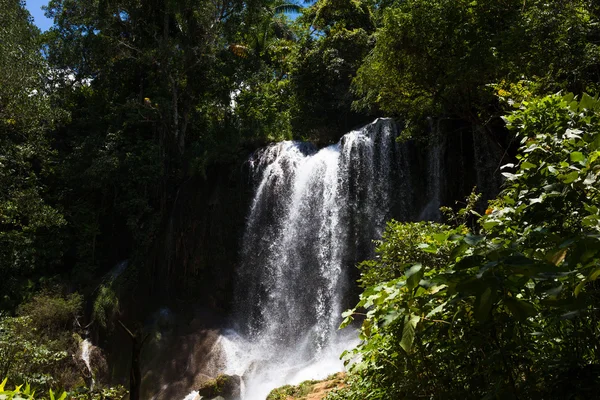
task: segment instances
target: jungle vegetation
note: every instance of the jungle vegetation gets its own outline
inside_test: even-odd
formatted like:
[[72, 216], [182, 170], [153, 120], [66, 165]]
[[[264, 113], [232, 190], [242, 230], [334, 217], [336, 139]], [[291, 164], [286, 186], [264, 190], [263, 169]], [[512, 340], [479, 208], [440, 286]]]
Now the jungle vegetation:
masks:
[[[90, 395], [74, 357], [88, 322], [107, 338], [127, 313], [128, 297], [144, 282], [150, 250], [156, 243], [184, 182], [240, 162], [252, 150], [273, 140], [300, 139], [331, 144], [349, 130], [378, 116], [395, 117], [404, 127], [402, 139], [429, 139], [428, 118], [452, 119], [483, 134], [508, 136], [517, 145], [513, 163], [504, 167], [505, 185], [498, 197], [481, 209], [476, 192], [461, 206], [450, 208], [440, 223], [390, 221], [373, 259], [360, 264], [362, 294], [356, 308], [347, 312], [345, 324], [361, 319], [360, 345], [346, 356], [354, 361], [347, 387], [329, 395], [333, 399], [455, 398], [587, 398], [597, 391], [600, 377], [599, 316], [597, 310], [600, 242], [599, 161], [600, 4], [591, 0], [319, 0], [300, 4], [274, 0], [50, 0], [45, 11], [55, 24], [45, 33], [36, 28], [22, 0], [0, 0], [0, 381], [0, 398], [30, 398], [34, 386], [41, 399], [51, 389], [71, 395]], [[114, 264], [129, 258], [126, 274], [106, 279]], [[92, 395], [103, 399], [123, 389], [98, 386]]]

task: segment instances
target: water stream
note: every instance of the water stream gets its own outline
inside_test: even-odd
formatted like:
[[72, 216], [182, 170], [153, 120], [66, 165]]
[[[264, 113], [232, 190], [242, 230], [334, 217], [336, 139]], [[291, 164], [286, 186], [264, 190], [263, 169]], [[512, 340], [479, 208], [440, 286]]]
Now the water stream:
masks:
[[92, 345], [90, 339], [86, 339], [81, 342], [81, 358], [85, 364], [90, 374], [90, 384], [89, 388], [90, 392], [94, 390], [95, 382], [94, 374], [90, 362], [90, 357], [92, 349]]
[[227, 360], [227, 372], [243, 376], [243, 400], [263, 400], [274, 387], [309, 379], [319, 379], [344, 368], [339, 358], [342, 351], [355, 343], [356, 332], [338, 332], [342, 310], [349, 305], [349, 271], [359, 259], [370, 255], [373, 249], [372, 240], [380, 236], [390, 212], [393, 184], [400, 152], [395, 141], [396, 128], [392, 120], [380, 119], [360, 129], [346, 134], [338, 143], [319, 150], [307, 143], [289, 141], [277, 143], [259, 151], [249, 160], [251, 173], [255, 183], [255, 190], [243, 240], [242, 263], [238, 270], [234, 328], [225, 334], [222, 344]]

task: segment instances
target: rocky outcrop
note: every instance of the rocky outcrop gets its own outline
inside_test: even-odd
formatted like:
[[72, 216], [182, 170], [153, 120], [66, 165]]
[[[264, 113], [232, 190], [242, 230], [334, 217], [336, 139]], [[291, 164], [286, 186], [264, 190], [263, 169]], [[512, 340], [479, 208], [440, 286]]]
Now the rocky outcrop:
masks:
[[241, 396], [241, 380], [240, 376], [234, 375], [228, 375], [222, 374], [204, 383], [198, 390], [198, 394], [203, 398], [215, 400], [220, 398], [226, 400], [239, 400]]
[[213, 329], [209, 329], [204, 326], [209, 316], [205, 315], [192, 320], [188, 325], [181, 323], [174, 327], [172, 332], [161, 332], [160, 340], [156, 339], [149, 342], [145, 350], [144, 371], [142, 382], [142, 398], [158, 400], [175, 400], [182, 399], [189, 393], [202, 387], [216, 376], [223, 370], [224, 365], [220, 357], [221, 348], [219, 344], [220, 331]]
[[340, 389], [346, 386], [346, 373], [337, 373], [323, 380], [319, 381], [312, 380], [303, 382], [296, 386], [288, 385], [275, 389], [268, 395], [267, 400], [321, 400], [325, 398], [330, 391]]

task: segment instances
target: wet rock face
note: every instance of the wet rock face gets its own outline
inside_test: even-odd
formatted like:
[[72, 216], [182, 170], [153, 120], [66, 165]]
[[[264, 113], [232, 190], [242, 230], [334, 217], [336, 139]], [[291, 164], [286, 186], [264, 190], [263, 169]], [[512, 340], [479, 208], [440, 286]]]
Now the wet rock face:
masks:
[[239, 400], [241, 396], [241, 377], [237, 375], [227, 375], [223, 374], [206, 382], [198, 389], [198, 394], [204, 399], [219, 400], [217, 399], [230, 400]]
[[234, 271], [238, 258], [237, 250], [242, 234], [250, 196], [248, 192], [250, 188], [242, 162], [234, 165], [223, 165], [207, 171], [206, 176], [193, 176], [180, 187], [170, 214], [163, 222], [162, 233], [156, 240], [156, 245], [148, 261], [149, 266], [146, 284], [149, 292], [147, 296], [149, 302], [159, 299], [154, 306], [163, 306], [165, 299], [177, 299], [186, 301], [190, 304], [201, 304], [225, 314], [231, 301]]

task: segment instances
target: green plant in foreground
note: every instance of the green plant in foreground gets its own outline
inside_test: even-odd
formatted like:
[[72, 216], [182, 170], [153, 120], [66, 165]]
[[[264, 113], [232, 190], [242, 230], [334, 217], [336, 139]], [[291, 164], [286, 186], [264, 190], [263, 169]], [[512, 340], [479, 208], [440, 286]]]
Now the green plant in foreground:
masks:
[[[26, 384], [23, 389], [23, 385], [16, 386], [13, 390], [4, 389], [6, 385], [8, 380], [6, 377], [0, 384], [0, 400], [15, 400], [26, 399], [28, 400], [43, 399], [43, 397], [34, 397], [36, 392], [32, 390], [29, 384]], [[63, 392], [59, 397], [55, 396], [54, 392], [50, 389], [48, 393], [49, 400], [65, 400], [67, 397], [67, 393]]]
[[36, 391], [31, 388], [30, 384], [20, 385], [11, 390], [7, 389], [6, 385], [9, 378], [5, 378], [0, 384], [0, 400], [66, 400], [67, 398], [73, 400], [112, 400], [122, 399], [127, 395], [127, 391], [121, 386], [99, 389], [92, 392], [82, 392], [78, 391], [74, 392], [63, 392], [59, 397], [51, 388], [48, 392], [48, 396], [40, 395], [36, 395]]
[[[505, 119], [522, 143], [517, 165], [505, 166], [514, 171], [504, 173], [507, 180], [503, 191], [479, 220], [479, 225], [470, 230], [462, 225], [451, 227], [441, 225], [425, 227], [419, 243], [407, 244], [406, 235], [421, 228], [422, 224], [390, 224], [384, 236], [386, 246], [379, 246], [379, 259], [363, 266], [363, 276], [370, 277], [372, 285], [364, 290], [356, 307], [344, 314], [346, 327], [356, 316], [364, 317], [360, 331], [361, 345], [345, 355], [353, 373], [350, 387], [331, 394], [330, 398], [364, 399], [415, 398], [574, 398], [591, 396], [600, 386], [597, 364], [600, 360], [600, 348], [596, 339], [600, 332], [600, 314], [595, 305], [600, 297], [595, 280], [600, 276], [600, 202], [598, 198], [600, 167], [600, 102], [585, 94], [579, 101], [572, 95], [554, 95], [526, 103]], [[405, 264], [393, 270], [394, 278], [374, 283], [374, 270], [386, 269], [386, 259], [399, 259]], [[402, 259], [403, 253], [413, 260]]]

